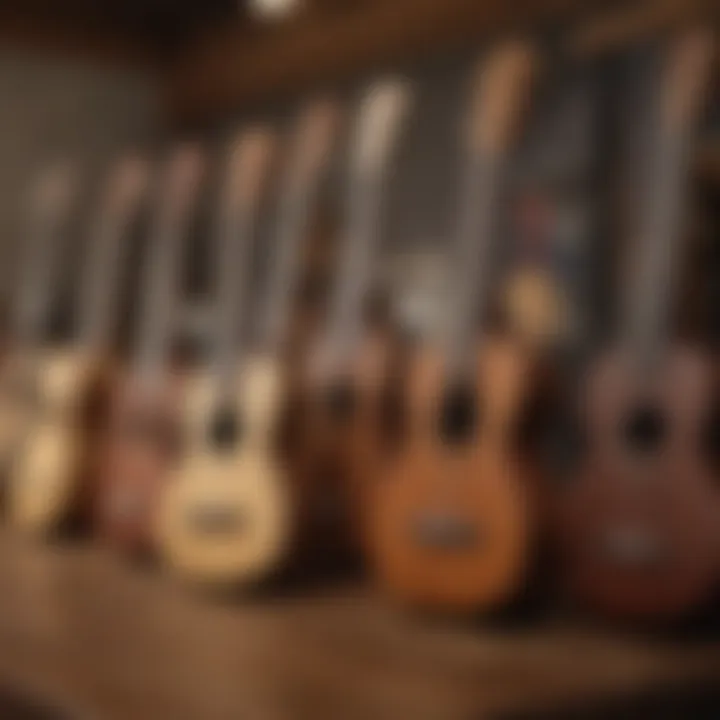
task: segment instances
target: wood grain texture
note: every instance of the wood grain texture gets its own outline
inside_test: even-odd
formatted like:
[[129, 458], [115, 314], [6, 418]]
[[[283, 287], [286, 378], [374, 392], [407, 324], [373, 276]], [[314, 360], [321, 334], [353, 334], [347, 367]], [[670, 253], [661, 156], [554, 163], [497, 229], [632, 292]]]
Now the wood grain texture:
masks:
[[[440, 433], [441, 402], [447, 386], [442, 359], [431, 352], [420, 353], [411, 366], [404, 395], [406, 428], [402, 441], [375, 484], [371, 532], [371, 548], [380, 584], [393, 596], [404, 603], [440, 611], [468, 613], [496, 609], [516, 597], [530, 575], [538, 540], [538, 467], [516, 441], [534, 381], [528, 354], [506, 341], [485, 342], [482, 354], [476, 357], [472, 382], [477, 389], [478, 422], [471, 436], [454, 445], [446, 440]], [[445, 547], [440, 539], [428, 538], [421, 528], [437, 522], [462, 527], [468, 541]]]
[[167, 482], [171, 465], [179, 456], [182, 446], [181, 404], [187, 378], [179, 373], [168, 372], [162, 383], [150, 388], [131, 377], [126, 377], [119, 385], [111, 408], [107, 439], [102, 454], [103, 458], [99, 475], [94, 512], [96, 530], [103, 539], [120, 550], [131, 554], [151, 552], [155, 550], [155, 515], [160, 496]]
[[[670, 620], [687, 614], [710, 600], [717, 585], [720, 554], [720, 488], [703, 433], [718, 403], [717, 375], [710, 361], [691, 348], [680, 347], [667, 354], [657, 368], [639, 381], [628, 356], [618, 352], [602, 359], [591, 373], [580, 403], [580, 419], [589, 442], [576, 479], [560, 493], [556, 519], [558, 546], [567, 571], [568, 590], [589, 606], [610, 616], [638, 621]], [[625, 440], [624, 429], [635, 408], [649, 406], [662, 414], [666, 427], [662, 448], [646, 454], [633, 452]], [[649, 545], [645, 559], [630, 547], [623, 551], [617, 544]]]
[[71, 349], [45, 348], [34, 366], [37, 396], [25, 398], [33, 405], [24, 409], [30, 419], [25, 430], [21, 445], [13, 460], [7, 480], [8, 510], [11, 523], [28, 532], [39, 535], [47, 535], [67, 527], [68, 522], [80, 519], [86, 513], [88, 499], [97, 469], [99, 447], [105, 428], [111, 390], [116, 377], [116, 368], [110, 359], [98, 354], [84, 353]]

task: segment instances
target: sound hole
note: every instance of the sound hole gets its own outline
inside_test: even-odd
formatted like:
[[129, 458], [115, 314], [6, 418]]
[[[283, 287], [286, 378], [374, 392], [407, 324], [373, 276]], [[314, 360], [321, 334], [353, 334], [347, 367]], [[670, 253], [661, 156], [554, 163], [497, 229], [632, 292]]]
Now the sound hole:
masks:
[[646, 453], [656, 451], [664, 441], [667, 431], [666, 420], [660, 409], [652, 406], [645, 406], [637, 409], [629, 416], [625, 424], [624, 431], [625, 438], [629, 448], [637, 452]]
[[441, 403], [439, 429], [440, 438], [446, 443], [453, 444], [466, 442], [473, 438], [479, 422], [479, 413], [477, 392], [470, 385], [458, 384], [448, 388]]
[[236, 412], [233, 409], [225, 408], [217, 412], [211, 423], [209, 434], [212, 446], [219, 450], [229, 450], [236, 446], [240, 439], [242, 430], [240, 420]]
[[331, 386], [328, 391], [326, 397], [326, 402], [331, 418], [339, 422], [347, 422], [353, 415], [356, 409], [357, 401], [355, 390], [350, 382], [340, 382]]

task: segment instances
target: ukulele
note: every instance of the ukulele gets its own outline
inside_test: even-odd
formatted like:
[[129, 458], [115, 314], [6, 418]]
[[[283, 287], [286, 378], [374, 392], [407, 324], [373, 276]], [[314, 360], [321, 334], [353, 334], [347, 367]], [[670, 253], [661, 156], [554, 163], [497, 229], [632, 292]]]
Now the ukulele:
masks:
[[82, 504], [81, 500], [93, 468], [114, 372], [111, 349], [112, 319], [115, 315], [125, 235], [140, 206], [147, 180], [148, 168], [142, 159], [129, 156], [119, 161], [109, 178], [107, 190], [96, 222], [93, 226], [87, 264], [78, 295], [79, 332], [74, 346], [47, 348], [36, 365], [39, 382], [38, 410], [8, 480], [9, 514], [13, 524], [25, 530], [42, 534], [58, 530]]
[[[281, 193], [274, 261], [261, 309], [261, 339], [254, 352], [239, 350], [233, 341], [233, 312], [243, 269], [242, 257], [224, 257], [232, 248], [219, 255], [220, 304], [228, 316], [216, 329], [218, 369], [189, 412], [197, 419], [192, 430], [191, 452], [168, 491], [159, 518], [159, 542], [169, 565], [181, 576], [208, 585], [247, 584], [258, 581], [275, 568], [289, 543], [290, 508], [286, 480], [287, 471], [277, 454], [277, 433], [284, 409], [288, 364], [284, 352], [290, 330], [288, 321], [299, 278], [300, 252], [330, 155], [338, 118], [338, 108], [333, 102], [322, 99], [310, 104], [301, 114], [293, 135], [290, 160]], [[261, 184], [252, 177], [243, 200], [249, 222]], [[244, 243], [249, 242], [250, 228], [246, 228]], [[260, 168], [251, 168], [256, 176]]]
[[172, 152], [160, 179], [159, 200], [152, 223], [148, 253], [141, 282], [142, 299], [136, 344], [127, 373], [118, 384], [117, 394], [112, 398], [106, 438], [94, 506], [94, 520], [100, 535], [121, 549], [139, 551], [149, 548], [152, 538], [150, 519], [168, 468], [179, 452], [181, 439], [179, 416], [184, 376], [170, 360], [181, 269], [182, 241], [188, 231], [205, 165], [202, 149], [194, 143], [184, 143]]
[[304, 574], [311, 570], [323, 571], [349, 567], [360, 555], [364, 541], [367, 492], [382, 450], [382, 419], [387, 389], [396, 372], [398, 344], [383, 327], [368, 327], [365, 322], [376, 253], [381, 235], [380, 221], [383, 195], [390, 162], [413, 99], [412, 87], [404, 80], [388, 77], [369, 86], [360, 101], [358, 116], [351, 131], [345, 231], [341, 244], [338, 267], [325, 321], [294, 370], [283, 429], [283, 447], [294, 493], [292, 553], [285, 556], [285, 567]]
[[77, 175], [75, 169], [66, 163], [49, 166], [41, 175], [33, 186], [28, 208], [28, 236], [22, 261], [23, 267], [10, 312], [8, 349], [4, 354], [0, 368], [0, 469], [3, 481], [7, 481], [17, 453], [34, 418], [41, 396], [43, 349], [47, 323], [50, 314], [57, 282], [57, 272], [63, 240], [77, 188]]
[[716, 371], [710, 357], [690, 345], [671, 340], [667, 327], [678, 251], [684, 232], [684, 198], [688, 185], [692, 134], [710, 78], [713, 46], [711, 35], [701, 29], [690, 29], [671, 39], [661, 59], [658, 107], [653, 114], [657, 123], [647, 147], [647, 187], [639, 212], [634, 273], [630, 280], [625, 322], [617, 348], [603, 356], [589, 372], [582, 392], [579, 419], [583, 441], [578, 473], [560, 493], [557, 526], [559, 550], [571, 594], [592, 609], [619, 619], [671, 620], [682, 617], [708, 600], [716, 584], [720, 528], [716, 451], [712, 446], [718, 418]]
[[538, 468], [526, 448], [522, 432], [535, 390], [535, 364], [531, 351], [511, 338], [482, 333], [477, 341], [476, 325], [493, 271], [490, 252], [497, 243], [498, 220], [502, 205], [504, 172], [517, 139], [537, 62], [535, 50], [523, 41], [507, 41], [480, 62], [473, 83], [467, 137], [467, 165], [460, 214], [454, 292], [450, 299], [449, 329], [439, 349], [418, 348], [409, 363], [400, 405], [401, 427], [376, 486], [371, 523], [371, 552], [379, 582], [397, 600], [425, 609], [466, 613], [496, 608], [517, 596], [528, 577], [536, 527], [533, 493]]

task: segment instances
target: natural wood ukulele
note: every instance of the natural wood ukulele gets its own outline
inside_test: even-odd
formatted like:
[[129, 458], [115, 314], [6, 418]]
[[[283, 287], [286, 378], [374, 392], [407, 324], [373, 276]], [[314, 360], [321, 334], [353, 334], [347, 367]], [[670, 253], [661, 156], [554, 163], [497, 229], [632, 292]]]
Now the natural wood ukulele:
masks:
[[133, 551], [148, 548], [152, 540], [152, 518], [158, 494], [164, 483], [169, 464], [178, 456], [181, 440], [179, 417], [184, 376], [170, 361], [179, 291], [183, 239], [188, 233], [192, 211], [198, 196], [205, 163], [204, 155], [200, 147], [192, 143], [185, 143], [173, 150], [160, 177], [159, 202], [153, 222], [141, 282], [142, 301], [137, 331], [137, 340], [127, 372], [119, 381], [116, 393], [111, 401], [110, 416], [95, 496], [94, 518], [99, 534], [121, 549]]
[[467, 164], [460, 216], [454, 292], [450, 300], [449, 329], [440, 350], [418, 348], [408, 370], [401, 415], [403, 426], [376, 486], [371, 529], [371, 550], [380, 584], [400, 601], [436, 611], [470, 612], [491, 609], [514, 598], [528, 577], [536, 531], [534, 492], [537, 468], [523, 440], [526, 415], [533, 402], [535, 377], [532, 353], [519, 342], [477, 331], [477, 317], [482, 318], [493, 270], [492, 251], [497, 245], [504, 176], [519, 130], [537, 63], [536, 51], [526, 42], [508, 40], [480, 62], [474, 79], [467, 135]]
[[139, 209], [148, 177], [148, 166], [139, 157], [125, 157], [110, 174], [107, 188], [96, 223], [92, 226], [88, 260], [77, 299], [79, 320], [78, 334], [73, 345], [46, 348], [36, 365], [39, 381], [39, 407], [8, 480], [9, 515], [14, 525], [36, 533], [46, 533], [57, 530], [79, 510], [94, 468], [99, 441], [107, 409], [114, 370], [112, 351], [112, 327], [119, 290], [120, 271], [127, 230]]
[[67, 224], [77, 189], [77, 172], [68, 163], [52, 165], [42, 173], [33, 187], [28, 206], [28, 234], [19, 281], [11, 309], [6, 350], [0, 366], [0, 470], [2, 474], [3, 490], [13, 468], [14, 462], [41, 402], [47, 325], [58, 282], [57, 271]]
[[628, 277], [628, 304], [618, 347], [604, 355], [590, 371], [581, 395], [579, 418], [583, 451], [577, 476], [560, 491], [558, 519], [558, 544], [571, 594], [591, 608], [618, 618], [658, 620], [678, 618], [707, 601], [716, 585], [720, 544], [720, 490], [712, 434], [717, 432], [718, 404], [717, 371], [710, 357], [698, 349], [668, 337], [669, 303], [675, 295], [676, 255], [683, 237], [685, 196], [688, 184], [692, 133], [710, 77], [713, 43], [711, 33], [697, 29], [683, 32], [669, 42], [662, 57], [656, 125], [646, 152], [648, 186], [639, 209], [635, 262]]
[[286, 550], [291, 529], [291, 505], [287, 484], [287, 469], [277, 454], [277, 429], [286, 406], [287, 358], [284, 351], [289, 331], [288, 322], [299, 276], [301, 243], [306, 235], [335, 135], [338, 107], [329, 100], [319, 100], [309, 105], [301, 115], [292, 140], [287, 175], [281, 190], [277, 232], [268, 287], [260, 307], [260, 343], [253, 351], [234, 342], [239, 295], [249, 270], [244, 248], [251, 241], [252, 219], [262, 186], [259, 167], [252, 167], [240, 198], [246, 218], [243, 238], [225, 239], [218, 257], [219, 310], [215, 338], [217, 367], [187, 405], [191, 438], [187, 456], [165, 496], [159, 519], [159, 544], [168, 563], [182, 577], [209, 585], [251, 584], [275, 569]]

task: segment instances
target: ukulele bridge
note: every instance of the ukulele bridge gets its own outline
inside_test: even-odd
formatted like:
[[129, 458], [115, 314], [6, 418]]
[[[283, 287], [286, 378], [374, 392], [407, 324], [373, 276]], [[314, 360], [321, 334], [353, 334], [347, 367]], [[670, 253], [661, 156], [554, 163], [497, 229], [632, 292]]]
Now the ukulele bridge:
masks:
[[414, 538], [419, 545], [427, 549], [445, 552], [460, 552], [476, 548], [479, 543], [484, 541], [483, 535], [476, 524], [454, 515], [444, 515], [434, 514], [419, 517], [414, 521], [411, 531]]
[[663, 565], [667, 558], [666, 546], [655, 533], [638, 528], [618, 527], [606, 531], [602, 536], [600, 542], [600, 550], [605, 559], [616, 565], [630, 569], [655, 569]]
[[198, 533], [204, 535], [222, 535], [235, 534], [242, 531], [246, 527], [247, 521], [245, 514], [235, 508], [217, 504], [196, 506], [188, 513], [187, 522]]

